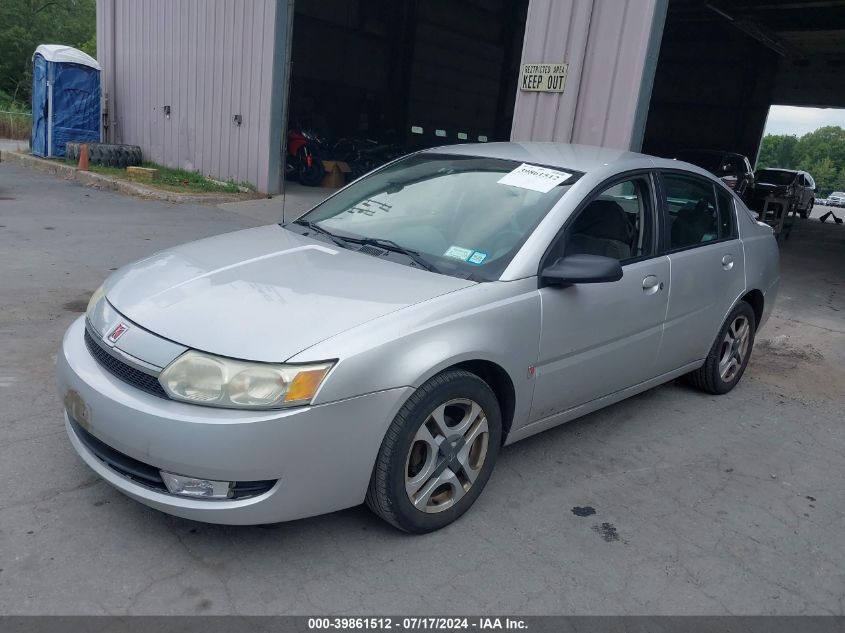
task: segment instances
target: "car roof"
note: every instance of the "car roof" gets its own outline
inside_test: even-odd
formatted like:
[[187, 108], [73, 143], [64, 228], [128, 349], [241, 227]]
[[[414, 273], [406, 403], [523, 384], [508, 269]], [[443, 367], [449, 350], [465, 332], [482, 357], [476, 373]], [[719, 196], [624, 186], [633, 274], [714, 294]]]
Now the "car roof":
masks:
[[493, 142], [452, 145], [432, 148], [424, 151], [433, 153], [497, 158], [561, 168], [577, 170], [586, 173], [618, 163], [634, 161], [639, 161], [651, 167], [654, 157], [625, 150], [585, 145], [548, 142]]
[[677, 151], [677, 154], [685, 154], [690, 153], [701, 154], [720, 155], [724, 155], [728, 154], [733, 155], [741, 155], [736, 153], [725, 150], [706, 149], [692, 148], [685, 148]]
[[603, 179], [622, 172], [643, 169], [678, 169], [693, 173], [711, 180], [720, 181], [712, 173], [696, 165], [676, 159], [662, 158], [626, 150], [586, 145], [549, 142], [494, 142], [450, 145], [425, 149], [422, 153], [428, 153], [495, 158], [522, 162], [577, 172], [588, 177], [585, 181], [598, 183]]

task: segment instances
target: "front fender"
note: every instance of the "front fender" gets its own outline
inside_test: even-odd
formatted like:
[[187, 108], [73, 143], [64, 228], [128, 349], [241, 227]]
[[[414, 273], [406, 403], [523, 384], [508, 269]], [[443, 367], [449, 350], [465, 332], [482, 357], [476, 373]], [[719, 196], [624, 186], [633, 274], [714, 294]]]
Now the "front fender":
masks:
[[514, 385], [515, 406], [513, 429], [527, 420], [533, 393], [533, 378], [529, 376], [529, 368], [537, 362], [540, 327], [540, 305], [536, 282], [535, 278], [526, 280], [484, 283], [445, 295], [385, 316], [328, 339], [291, 358], [289, 362], [306, 362], [319, 358], [339, 358], [338, 363], [313, 401], [318, 404], [397, 387], [417, 387], [444, 369], [464, 361], [481, 360], [495, 363], [505, 370]]

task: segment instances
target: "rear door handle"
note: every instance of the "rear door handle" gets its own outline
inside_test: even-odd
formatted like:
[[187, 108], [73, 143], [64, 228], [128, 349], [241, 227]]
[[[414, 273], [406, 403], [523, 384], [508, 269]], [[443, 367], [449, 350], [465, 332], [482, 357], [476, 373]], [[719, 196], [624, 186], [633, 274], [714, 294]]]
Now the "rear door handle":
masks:
[[659, 281], [658, 277], [654, 275], [648, 275], [643, 279], [642, 286], [644, 293], [649, 294], [653, 294], [657, 292], [663, 288], [663, 283]]
[[721, 262], [722, 266], [725, 270], [729, 270], [733, 268], [734, 264], [734, 259], [731, 254], [727, 254], [723, 256], [723, 257]]

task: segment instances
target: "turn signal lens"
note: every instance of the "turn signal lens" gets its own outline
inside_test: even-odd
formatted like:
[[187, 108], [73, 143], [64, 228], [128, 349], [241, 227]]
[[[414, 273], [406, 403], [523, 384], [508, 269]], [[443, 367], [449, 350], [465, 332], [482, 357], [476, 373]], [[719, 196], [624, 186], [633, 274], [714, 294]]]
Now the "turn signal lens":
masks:
[[300, 371], [296, 376], [288, 389], [285, 397], [285, 401], [291, 404], [298, 403], [310, 402], [328, 372], [330, 367], [326, 366], [321, 368]]

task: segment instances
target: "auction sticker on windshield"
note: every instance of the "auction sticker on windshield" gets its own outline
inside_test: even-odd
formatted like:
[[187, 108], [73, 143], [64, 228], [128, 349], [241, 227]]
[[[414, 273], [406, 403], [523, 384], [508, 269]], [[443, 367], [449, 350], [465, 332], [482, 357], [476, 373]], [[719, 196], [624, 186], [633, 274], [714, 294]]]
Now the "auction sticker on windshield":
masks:
[[547, 193], [556, 186], [569, 178], [572, 174], [552, 169], [523, 163], [518, 167], [497, 181], [500, 184], [536, 191], [542, 193]]
[[468, 249], [452, 245], [444, 254], [444, 256], [456, 259], [463, 261], [467, 261], [473, 254], [475, 252], [474, 249]]

